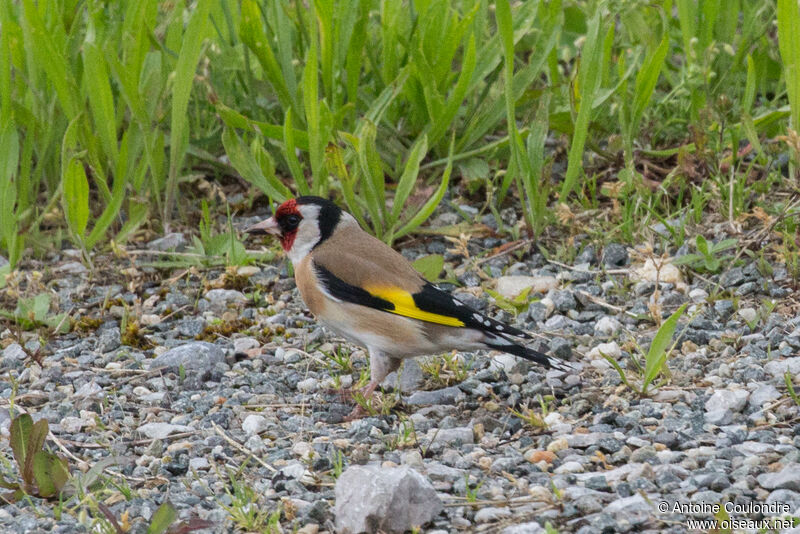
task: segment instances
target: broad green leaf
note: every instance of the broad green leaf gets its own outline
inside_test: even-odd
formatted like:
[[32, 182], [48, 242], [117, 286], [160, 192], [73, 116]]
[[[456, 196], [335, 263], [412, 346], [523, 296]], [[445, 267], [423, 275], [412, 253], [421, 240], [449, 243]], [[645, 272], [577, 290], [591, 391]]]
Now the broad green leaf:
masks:
[[742, 110], [749, 115], [751, 111], [755, 97], [756, 85], [756, 72], [755, 63], [753, 59], [752, 54], [748, 54], [747, 59], [747, 74], [746, 83], [742, 99]]
[[63, 202], [66, 219], [70, 229], [78, 238], [82, 238], [87, 226], [89, 214], [89, 187], [82, 160], [72, 157], [63, 173], [62, 181], [63, 187]]
[[13, 454], [21, 474], [26, 464], [26, 457], [28, 449], [28, 445], [31, 439], [31, 434], [33, 426], [33, 418], [28, 414], [21, 414], [13, 419], [10, 426], [10, 442]]
[[645, 370], [642, 391], [645, 392], [648, 387], [662, 370], [667, 358], [669, 352], [668, 348], [670, 345], [679, 320], [688, 305], [684, 304], [675, 312], [661, 325], [656, 334], [646, 356]]
[[166, 500], [156, 511], [151, 518], [150, 524], [147, 530], [147, 534], [164, 534], [171, 525], [177, 520], [178, 516], [177, 510]]
[[702, 255], [707, 256], [710, 254], [708, 244], [706, 240], [702, 235], [698, 234], [696, 237], [696, 245], [697, 249]]
[[38, 487], [40, 497], [45, 498], [53, 497], [59, 493], [66, 483], [69, 477], [69, 471], [67, 461], [55, 454], [45, 451], [40, 450], [33, 456], [32, 467], [32, 473]]
[[32, 305], [33, 319], [39, 322], [43, 321], [49, 313], [51, 299], [49, 294], [45, 293], [40, 293], [33, 298]]
[[439, 254], [431, 254], [419, 258], [413, 262], [413, 267], [425, 277], [429, 282], [435, 282], [439, 279], [439, 275], [444, 267], [444, 257]]
[[32, 425], [29, 439], [26, 445], [25, 465], [22, 474], [23, 480], [28, 481], [33, 480], [33, 473], [35, 457], [36, 454], [42, 451], [49, 429], [48, 423], [46, 419], [40, 419]]
[[738, 243], [737, 239], [733, 238], [729, 238], [714, 244], [712, 247], [713, 252], [721, 252], [735, 247]]

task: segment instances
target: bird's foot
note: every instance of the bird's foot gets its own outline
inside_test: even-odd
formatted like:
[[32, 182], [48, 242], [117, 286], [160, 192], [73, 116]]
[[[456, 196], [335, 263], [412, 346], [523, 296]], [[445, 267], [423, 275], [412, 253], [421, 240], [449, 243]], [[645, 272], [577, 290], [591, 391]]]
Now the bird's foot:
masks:
[[352, 403], [355, 397], [355, 393], [359, 391], [358, 389], [350, 388], [343, 388], [326, 388], [325, 393], [332, 395], [337, 395], [342, 403]]
[[344, 418], [344, 422], [350, 422], [355, 421], [361, 419], [370, 415], [366, 409], [360, 404], [356, 404], [356, 405], [350, 413], [349, 415]]

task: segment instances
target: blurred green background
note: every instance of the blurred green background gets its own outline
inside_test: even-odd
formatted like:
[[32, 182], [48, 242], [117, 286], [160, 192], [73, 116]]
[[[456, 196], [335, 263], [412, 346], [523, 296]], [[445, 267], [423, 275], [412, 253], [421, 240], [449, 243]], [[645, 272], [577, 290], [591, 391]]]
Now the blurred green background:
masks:
[[[464, 197], [491, 214], [511, 205], [524, 215], [524, 231], [536, 236], [550, 226], [567, 225], [576, 212], [600, 212], [598, 230], [605, 238], [632, 241], [647, 223], [663, 221], [676, 245], [683, 241], [682, 224], [698, 223], [708, 215], [733, 221], [757, 209], [778, 214], [798, 188], [795, 171], [800, 142], [794, 130], [800, 121], [800, 15], [796, 0], [554, 1], [416, 0], [200, 0], [195, 2], [142, 0], [16, 0], [0, 3], [0, 249], [13, 266], [28, 256], [66, 247], [80, 248], [85, 257], [131, 239], [200, 225], [210, 240], [213, 216], [245, 213], [264, 198], [274, 202], [296, 194], [316, 194], [336, 199], [376, 235], [390, 243], [417, 230], [444, 198]], [[796, 253], [796, 222], [791, 216], [780, 221], [787, 251]], [[229, 203], [212, 191], [237, 186], [245, 192]]]

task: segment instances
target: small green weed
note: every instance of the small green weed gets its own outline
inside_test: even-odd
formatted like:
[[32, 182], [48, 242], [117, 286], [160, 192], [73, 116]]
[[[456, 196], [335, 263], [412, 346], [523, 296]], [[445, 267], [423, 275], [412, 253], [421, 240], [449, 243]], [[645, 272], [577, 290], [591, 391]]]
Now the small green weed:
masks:
[[51, 296], [47, 293], [41, 293], [31, 298], [20, 298], [14, 311], [10, 312], [0, 309], [0, 315], [13, 321], [25, 330], [30, 330], [39, 327], [46, 327], [52, 329], [56, 333], [68, 333], [72, 325], [66, 313], [53, 314], [50, 312], [51, 302]]
[[681, 335], [670, 345], [673, 336], [677, 327], [678, 322], [688, 304], [684, 304], [665, 321], [660, 326], [645, 357], [645, 365], [643, 370], [638, 359], [633, 359], [634, 364], [642, 376], [640, 385], [635, 384], [630, 380], [619, 364], [611, 357], [603, 355], [606, 360], [611, 364], [618, 373], [624, 384], [641, 396], [646, 396], [650, 387], [659, 375], [667, 373], [666, 361], [680, 339]]
[[345, 461], [345, 456], [343, 452], [336, 448], [332, 455], [331, 459], [332, 467], [332, 475], [334, 479], [338, 479], [341, 475], [344, 469]]
[[709, 244], [705, 238], [701, 235], [697, 235], [696, 240], [696, 245], [697, 253], [689, 254], [673, 259], [672, 263], [675, 265], [686, 265], [698, 272], [704, 272], [715, 273], [719, 272], [724, 262], [733, 258], [729, 255], [719, 256], [719, 254], [736, 246], [738, 240], [734, 239], [728, 239], [715, 243]]
[[259, 494], [245, 481], [238, 479], [242, 469], [238, 472], [228, 470], [229, 486], [225, 491], [230, 500], [230, 505], [220, 502], [220, 506], [228, 512], [230, 518], [237, 527], [248, 532], [252, 531], [276, 534], [280, 532], [279, 524], [281, 513], [281, 507], [271, 511], [259, 504]]
[[29, 414], [21, 414], [12, 419], [10, 427], [10, 442], [13, 455], [17, 463], [21, 480], [20, 482], [12, 482], [0, 477], [0, 486], [12, 492], [5, 494], [1, 497], [8, 502], [16, 502], [29, 495], [47, 499], [58, 498], [69, 477], [69, 471], [66, 459], [43, 449], [49, 429], [47, 420], [41, 419], [35, 423]]
[[795, 391], [792, 382], [793, 378], [791, 374], [787, 371], [784, 375], [784, 379], [790, 398], [800, 407], [800, 398]]
[[382, 391], [375, 391], [370, 397], [366, 397], [360, 390], [354, 390], [353, 395], [353, 401], [365, 411], [369, 416], [388, 415], [400, 404], [400, 395], [397, 391], [389, 393]]
[[485, 289], [485, 292], [491, 296], [494, 300], [496, 305], [500, 308], [515, 316], [527, 309], [530, 303], [529, 295], [532, 289], [529, 287], [520, 292], [517, 296], [512, 299], [507, 298], [495, 291], [490, 289]]
[[420, 366], [424, 373], [429, 376], [436, 386], [444, 387], [463, 382], [468, 377], [468, 370], [464, 358], [454, 351], [440, 356], [425, 358], [420, 361]]
[[534, 429], [546, 429], [548, 425], [544, 421], [544, 415], [545, 417], [544, 408], [541, 413], [536, 413], [533, 409], [526, 405], [521, 407], [519, 411], [510, 407], [508, 408], [510, 413], [519, 419], [528, 426]]
[[468, 503], [474, 504], [478, 499], [478, 495], [480, 488], [484, 485], [485, 480], [481, 480], [476, 484], [474, 486], [470, 485], [469, 474], [465, 474], [465, 497]]

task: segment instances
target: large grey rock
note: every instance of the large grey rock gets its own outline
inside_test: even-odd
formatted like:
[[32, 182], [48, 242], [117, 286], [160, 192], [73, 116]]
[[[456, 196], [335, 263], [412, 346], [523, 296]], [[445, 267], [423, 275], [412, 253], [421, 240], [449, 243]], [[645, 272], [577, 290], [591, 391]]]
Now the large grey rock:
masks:
[[477, 523], [484, 523], [495, 522], [506, 518], [512, 516], [513, 512], [507, 507], [486, 507], [480, 509], [475, 515], [473, 520]]
[[27, 355], [21, 345], [17, 343], [13, 343], [6, 347], [3, 351], [3, 357], [5, 358], [23, 360], [27, 357]]
[[443, 506], [435, 490], [428, 480], [410, 467], [382, 468], [376, 465], [349, 467], [336, 481], [334, 512], [337, 532], [341, 534], [373, 533], [381, 531], [388, 533], [401, 533], [426, 524], [439, 514]]
[[250, 414], [243, 420], [242, 427], [246, 434], [251, 435], [257, 434], [267, 429], [269, 425], [267, 419], [260, 415], [254, 414]]
[[501, 534], [540, 534], [546, 532], [544, 528], [538, 523], [534, 522], [529, 522], [520, 524], [509, 526], [504, 529]]
[[186, 244], [186, 240], [183, 234], [177, 232], [173, 232], [162, 237], [151, 241], [147, 243], [147, 248], [151, 250], [166, 251], [178, 249]]
[[223, 362], [225, 354], [223, 350], [212, 343], [206, 342], [191, 342], [171, 349], [152, 360], [151, 367], [153, 369], [164, 367], [173, 368], [179, 368], [181, 365], [186, 370], [210, 371], [215, 364]]
[[206, 308], [216, 313], [222, 313], [232, 307], [242, 307], [247, 301], [247, 297], [240, 291], [224, 289], [211, 289], [204, 296], [208, 304], [199, 305], [202, 311]]
[[474, 433], [472, 428], [468, 427], [457, 427], [453, 428], [443, 429], [441, 428], [429, 430], [427, 436], [430, 441], [431, 442], [435, 441], [441, 444], [446, 444], [450, 445], [457, 444], [474, 444]]
[[608, 266], [624, 266], [628, 260], [628, 253], [627, 248], [623, 245], [615, 243], [610, 243], [604, 247], [602, 257], [602, 264]]
[[730, 410], [733, 412], [740, 412], [745, 406], [750, 395], [748, 391], [743, 389], [736, 389], [732, 390], [726, 389], [715, 391], [713, 395], [705, 402], [705, 408], [707, 412], [714, 412], [720, 410]]
[[405, 400], [406, 403], [412, 405], [431, 405], [454, 404], [466, 396], [457, 386], [452, 386], [437, 390], [429, 391], [418, 391], [414, 393]]
[[788, 371], [791, 375], [795, 376], [800, 374], [800, 357], [794, 357], [781, 360], [773, 360], [767, 363], [764, 368], [772, 377], [783, 379], [783, 375]]
[[776, 489], [786, 489], [796, 491], [800, 491], [800, 464], [796, 463], [792, 463], [786, 465], [781, 471], [759, 475], [757, 479], [758, 483], [764, 488], [769, 490]]
[[398, 371], [390, 373], [384, 380], [381, 385], [385, 388], [398, 388], [401, 392], [406, 394], [411, 393], [420, 389], [424, 383], [424, 377], [423, 372], [418, 362], [413, 359], [405, 359], [402, 368]]
[[531, 276], [516, 275], [512, 276], [503, 276], [496, 280], [496, 289], [499, 294], [508, 299], [514, 299], [525, 290], [530, 288], [530, 293], [545, 293], [558, 287], [558, 282], [556, 278], [551, 276]]
[[616, 319], [608, 316], [604, 316], [595, 323], [594, 330], [596, 334], [607, 336], [612, 336], [616, 334], [619, 330], [621, 326], [620, 322]]
[[758, 387], [752, 392], [748, 401], [749, 405], [756, 409], [760, 409], [765, 404], [780, 398], [781, 394], [772, 384], [765, 384]]
[[162, 422], [152, 422], [139, 426], [136, 430], [140, 433], [151, 439], [164, 439], [173, 433], [184, 432], [190, 432], [194, 430], [193, 428], [185, 425], [179, 425]]
[[107, 328], [101, 331], [98, 338], [95, 350], [101, 353], [106, 353], [117, 349], [121, 344], [121, 335], [119, 327], [110, 327], [112, 328]]

